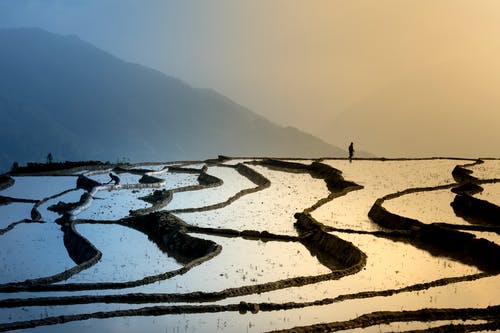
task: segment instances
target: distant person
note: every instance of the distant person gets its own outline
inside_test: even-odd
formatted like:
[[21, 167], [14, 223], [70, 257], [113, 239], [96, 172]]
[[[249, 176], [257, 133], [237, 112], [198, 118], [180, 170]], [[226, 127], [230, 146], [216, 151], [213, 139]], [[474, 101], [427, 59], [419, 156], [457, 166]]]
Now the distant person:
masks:
[[116, 183], [115, 184], [115, 185], [119, 185], [120, 181], [120, 178], [112, 173], [109, 173], [109, 175], [111, 179], [108, 183], [108, 184], [112, 182]]
[[352, 162], [353, 154], [354, 156], [354, 151], [353, 142], [351, 142], [348, 149], [349, 155], [349, 162]]

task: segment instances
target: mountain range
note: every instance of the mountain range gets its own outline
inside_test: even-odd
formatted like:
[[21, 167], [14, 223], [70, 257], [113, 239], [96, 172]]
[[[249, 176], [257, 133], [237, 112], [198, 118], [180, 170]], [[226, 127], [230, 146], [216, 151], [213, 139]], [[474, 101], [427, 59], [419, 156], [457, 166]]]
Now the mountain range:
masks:
[[124, 61], [74, 36], [62, 36], [35, 28], [0, 29], [0, 106], [1, 132], [0, 169], [8, 169], [14, 162], [43, 161], [50, 152], [56, 161], [70, 160], [135, 161], [157, 161], [211, 158], [219, 154], [237, 156], [280, 156], [293, 157], [346, 156], [345, 150], [331, 145], [298, 129], [278, 125], [236, 103], [212, 90], [193, 88], [180, 80], [143, 66]]

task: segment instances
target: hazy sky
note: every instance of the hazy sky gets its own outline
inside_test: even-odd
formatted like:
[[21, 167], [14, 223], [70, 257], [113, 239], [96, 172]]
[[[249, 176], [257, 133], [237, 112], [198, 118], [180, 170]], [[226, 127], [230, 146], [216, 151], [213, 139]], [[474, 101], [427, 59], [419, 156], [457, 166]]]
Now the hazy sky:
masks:
[[[354, 139], [360, 148], [384, 155], [438, 155], [453, 151], [445, 146], [437, 152], [430, 145], [442, 137], [434, 136], [429, 144], [416, 145], [411, 153], [393, 139], [381, 140], [376, 147], [365, 129], [363, 133], [352, 132], [354, 137], [347, 137], [346, 126], [356, 127], [347, 115], [358, 114], [358, 121], [367, 112], [383, 114], [387, 109], [405, 114], [419, 111], [409, 106], [424, 102], [425, 112], [445, 124], [448, 117], [472, 112], [479, 104], [481, 108], [479, 115], [489, 124], [500, 119], [500, 103], [496, 96], [500, 94], [500, 1], [494, 0], [327, 0], [321, 1], [261, 0], [161, 1], [147, 0], [60, 0], [0, 0], [0, 27], [37, 26], [56, 33], [74, 34], [126, 60], [143, 64], [179, 78], [194, 86], [212, 88], [278, 123], [298, 127], [314, 134], [333, 144], [344, 145]], [[500, 134], [488, 134], [484, 154], [499, 156]], [[475, 148], [461, 143], [457, 153], [471, 155]], [[453, 139], [456, 131], [450, 129], [443, 132], [442, 138]], [[342, 130], [333, 130], [338, 116], [344, 121]], [[459, 131], [466, 126], [458, 121]], [[383, 139], [385, 131], [376, 134]]]

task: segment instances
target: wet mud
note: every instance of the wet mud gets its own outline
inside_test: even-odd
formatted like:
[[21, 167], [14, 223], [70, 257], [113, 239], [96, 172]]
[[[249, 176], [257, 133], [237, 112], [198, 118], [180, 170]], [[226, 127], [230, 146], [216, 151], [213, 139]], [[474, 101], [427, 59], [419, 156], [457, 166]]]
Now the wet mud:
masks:
[[457, 194], [451, 204], [456, 215], [462, 217], [470, 223], [475, 224], [491, 226], [500, 226], [500, 207], [490, 202], [473, 197], [468, 194]]
[[0, 175], [0, 190], [3, 190], [13, 185], [15, 181], [14, 180], [13, 178], [7, 175]]
[[[272, 331], [276, 332], [332, 332], [350, 329], [361, 328], [394, 322], [425, 321], [453, 320], [466, 318], [469, 320], [485, 320], [489, 323], [477, 325], [470, 325], [474, 329], [493, 329], [499, 326], [500, 306], [491, 306], [483, 309], [470, 308], [464, 309], [425, 309], [414, 311], [391, 312], [387, 311], [370, 313], [348, 321], [314, 325], [303, 327], [298, 327], [288, 330]], [[465, 327], [462, 325], [448, 325], [444, 327], [452, 332], [463, 332]], [[435, 330], [440, 330], [440, 327]]]
[[131, 227], [144, 233], [164, 251], [171, 257], [175, 258], [180, 263], [185, 264], [209, 255], [217, 250], [218, 245], [211, 241], [190, 236], [187, 232], [187, 224], [183, 221], [168, 212], [157, 212], [146, 215], [128, 218], [120, 220], [120, 224]]

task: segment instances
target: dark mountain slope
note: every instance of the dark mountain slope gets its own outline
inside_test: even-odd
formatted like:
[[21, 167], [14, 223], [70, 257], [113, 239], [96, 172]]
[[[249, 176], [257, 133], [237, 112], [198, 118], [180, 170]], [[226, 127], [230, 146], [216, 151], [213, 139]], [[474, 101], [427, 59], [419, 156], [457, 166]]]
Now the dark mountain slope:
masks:
[[97, 159], [114, 161], [125, 156], [132, 161], [147, 160], [167, 160], [208, 158], [218, 154], [237, 155], [265, 155], [307, 157], [318, 156], [345, 156], [345, 152], [297, 129], [281, 127], [212, 91], [193, 88], [176, 79], [142, 66], [125, 62], [73, 36], [62, 36], [35, 29], [1, 29], [0, 34], [0, 107], [1, 131], [0, 166], [5, 169], [14, 161], [41, 160], [51, 151], [57, 160], [73, 159]]

